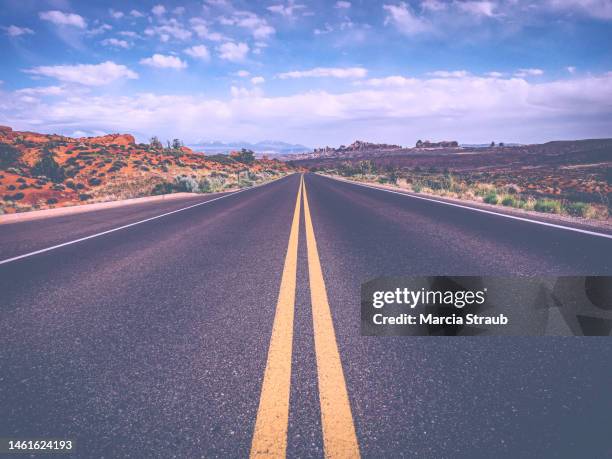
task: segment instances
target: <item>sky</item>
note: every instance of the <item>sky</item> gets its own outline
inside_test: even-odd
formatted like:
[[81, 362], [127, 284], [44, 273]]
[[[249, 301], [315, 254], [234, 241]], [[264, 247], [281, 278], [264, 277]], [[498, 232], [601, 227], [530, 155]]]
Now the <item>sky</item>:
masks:
[[0, 124], [23, 130], [77, 136], [127, 132], [146, 142], [153, 134], [163, 139], [181, 138], [188, 145], [210, 140], [233, 141], [279, 140], [313, 147], [345, 145], [355, 140], [413, 145], [418, 139], [457, 140], [461, 143], [509, 142], [532, 143], [560, 139], [612, 137], [612, 0], [437, 0], [373, 1], [267, 0], [152, 1], [0, 0]]

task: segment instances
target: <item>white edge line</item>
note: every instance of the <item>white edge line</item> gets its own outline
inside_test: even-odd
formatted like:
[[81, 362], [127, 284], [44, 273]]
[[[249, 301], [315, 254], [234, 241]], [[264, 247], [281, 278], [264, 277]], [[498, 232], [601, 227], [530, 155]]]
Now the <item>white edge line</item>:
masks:
[[145, 219], [108, 230], [84, 237], [49, 247], [24, 254], [3, 260], [0, 260], [0, 265], [9, 263], [21, 259], [29, 257], [87, 240], [111, 233], [137, 225], [143, 223], [158, 219], [169, 215], [217, 201], [221, 199], [236, 195], [245, 191], [253, 190], [253, 189], [270, 184], [288, 176], [286, 176], [263, 184], [233, 192], [216, 198], [178, 209]]
[[549, 223], [531, 219], [478, 208], [444, 201], [425, 197], [377, 187], [348, 180], [342, 180], [334, 177], [318, 174], [329, 179], [381, 191], [392, 193], [411, 198], [423, 200], [460, 208], [467, 209], [473, 211], [494, 215], [516, 220], [533, 223], [545, 226], [577, 232], [593, 236], [597, 236], [609, 239], [612, 239], [612, 235], [566, 226]]

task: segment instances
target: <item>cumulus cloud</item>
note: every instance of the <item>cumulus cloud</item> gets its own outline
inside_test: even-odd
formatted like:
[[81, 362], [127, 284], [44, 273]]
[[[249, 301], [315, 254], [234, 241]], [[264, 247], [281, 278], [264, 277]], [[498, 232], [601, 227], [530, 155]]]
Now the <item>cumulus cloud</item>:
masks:
[[222, 41], [227, 39], [223, 34], [216, 32], [210, 31], [207, 23], [204, 19], [195, 17], [197, 18], [191, 18], [190, 21], [191, 26], [194, 31], [199, 38], [217, 42]]
[[425, 0], [421, 2], [421, 8], [426, 11], [430, 11], [434, 12], [446, 10], [448, 6], [448, 4], [443, 2], [439, 0]]
[[459, 9], [476, 16], [480, 16], [493, 17], [496, 4], [490, 1], [462, 1], [460, 2], [456, 2], [456, 5]]
[[71, 83], [76, 83], [88, 86], [100, 86], [109, 84], [121, 79], [138, 79], [138, 74], [127, 67], [110, 61], [107, 61], [99, 64], [85, 64], [69, 65], [47, 66], [40, 66], [25, 70], [26, 73], [39, 76], [44, 76], [54, 78], [61, 81]]
[[503, 77], [504, 74], [500, 72], [494, 71], [490, 72], [487, 72], [485, 75], [491, 78], [499, 78]]
[[7, 27], [2, 27], [6, 32], [7, 35], [11, 37], [16, 37], [29, 34], [34, 34], [34, 31], [32, 29], [25, 27], [21, 27], [13, 25], [11, 25]]
[[138, 10], [134, 9], [133, 8], [130, 12], [130, 14], [132, 17], [139, 18], [144, 17], [144, 14]]
[[157, 53], [152, 56], [147, 58], [144, 58], [139, 61], [142, 65], [159, 68], [183, 69], [187, 67], [187, 63], [186, 63], [179, 58], [175, 56], [158, 54]]
[[249, 46], [245, 43], [239, 42], [241, 43], [226, 42], [221, 45], [217, 48], [220, 58], [226, 60], [233, 62], [238, 62], [243, 61], [246, 57], [249, 51]]
[[474, 77], [444, 79], [434, 78], [407, 79], [401, 86], [360, 87], [346, 92], [308, 91], [289, 95], [272, 97], [236, 86], [229, 99], [211, 98], [204, 95], [140, 94], [125, 96], [76, 95], [70, 98], [63, 97], [35, 104], [8, 99], [11, 109], [0, 112], [4, 122], [21, 129], [36, 129], [41, 125], [56, 132], [72, 132], [77, 120], [80, 129], [142, 133], [143, 139], [154, 134], [170, 138], [179, 137], [188, 141], [205, 125], [209, 127], [208, 135], [218, 138], [233, 139], [239, 125], [241, 136], [256, 138], [281, 135], [299, 142], [313, 141], [335, 143], [348, 136], [356, 138], [367, 137], [406, 144], [422, 137], [452, 137], [464, 142], [490, 140], [491, 135], [523, 142], [540, 141], [559, 138], [608, 136], [612, 113], [612, 75], [534, 83], [523, 79]]
[[574, 74], [576, 71], [576, 67], [574, 66], [567, 66], [566, 69], [570, 74]]
[[600, 19], [608, 20], [612, 20], [612, 2], [609, 0], [546, 0], [549, 7], [555, 10], [574, 12]]
[[513, 74], [517, 77], [522, 78], [530, 76], [540, 76], [544, 74], [544, 72], [542, 69], [534, 68], [523, 68], [525, 69], [520, 69]]
[[412, 10], [408, 4], [402, 2], [398, 4], [387, 4], [383, 5], [383, 8], [386, 13], [385, 25], [391, 24], [397, 28], [397, 30], [406, 35], [412, 36], [428, 32], [432, 29], [431, 24], [424, 19], [417, 16]]
[[15, 91], [16, 94], [21, 94], [31, 96], [57, 96], [65, 94], [65, 88], [61, 86], [45, 86], [43, 87], [39, 87], [25, 88]]
[[460, 78], [468, 76], [469, 74], [470, 73], [465, 70], [456, 70], [452, 71], [444, 70], [437, 70], [439, 71], [429, 72], [428, 75], [431, 76], [439, 78]]
[[355, 83], [358, 86], [367, 86], [379, 88], [384, 87], [404, 87], [409, 85], [413, 85], [418, 80], [397, 75], [380, 78], [374, 78], [362, 81], [359, 81]]
[[260, 76], [256, 76], [250, 79], [251, 83], [255, 85], [263, 84], [265, 81], [264, 77]]
[[162, 42], [168, 42], [172, 38], [182, 41], [189, 40], [192, 36], [192, 32], [184, 27], [180, 22], [173, 18], [160, 25], [147, 27], [144, 32], [146, 36], [152, 36], [157, 35]]
[[110, 10], [109, 8], [109, 14], [112, 18], [116, 19], [120, 19], [124, 17], [124, 13], [120, 11], [115, 10], [111, 8]]
[[291, 71], [277, 74], [277, 77], [281, 79], [293, 79], [311, 77], [320, 78], [320, 77], [343, 78], [364, 78], [367, 74], [367, 69], [360, 67], [341, 68], [323, 67], [318, 67], [313, 69], [298, 71]]
[[235, 11], [230, 17], [222, 16], [217, 20], [223, 25], [240, 27], [249, 30], [255, 39], [266, 39], [275, 33], [275, 29], [269, 25], [265, 19], [260, 17], [254, 13], [247, 11]]
[[336, 2], [334, 7], [337, 9], [347, 9], [351, 8], [351, 4], [349, 1], [345, 1], [341, 0]]
[[186, 54], [194, 58], [206, 61], [210, 60], [210, 54], [208, 48], [204, 45], [196, 45], [185, 49], [184, 51]]
[[302, 4], [297, 4], [290, 0], [287, 4], [277, 4], [266, 7], [269, 11], [274, 13], [279, 14], [287, 18], [293, 18], [295, 14], [301, 10], [306, 9], [306, 5]]
[[109, 38], [101, 41], [101, 44], [105, 46], [117, 47], [120, 48], [127, 49], [130, 47], [130, 43], [129, 43], [125, 40], [123, 40], [115, 38]]
[[84, 18], [78, 14], [70, 13], [65, 13], [61, 11], [57, 10], [49, 10], [51, 11], [40, 12], [39, 15], [40, 19], [51, 22], [57, 25], [74, 26], [82, 29], [86, 28], [87, 24]]
[[156, 5], [151, 9], [151, 11], [154, 15], [158, 17], [162, 16], [166, 13], [166, 9], [164, 5], [160, 4]]

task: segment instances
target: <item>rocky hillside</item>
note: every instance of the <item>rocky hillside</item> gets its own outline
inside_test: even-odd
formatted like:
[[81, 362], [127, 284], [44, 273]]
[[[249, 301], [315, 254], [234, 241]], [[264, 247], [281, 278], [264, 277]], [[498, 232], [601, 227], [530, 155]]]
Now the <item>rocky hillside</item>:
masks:
[[180, 145], [165, 148], [160, 144], [137, 144], [133, 136], [126, 134], [114, 134], [98, 137], [73, 138], [52, 134], [13, 131], [10, 127], [0, 126], [0, 213], [8, 213], [90, 202], [114, 200], [180, 191], [214, 192], [244, 187], [283, 175], [292, 170], [287, 164], [272, 160], [256, 160], [249, 151], [237, 152], [230, 156], [220, 155], [207, 156]]

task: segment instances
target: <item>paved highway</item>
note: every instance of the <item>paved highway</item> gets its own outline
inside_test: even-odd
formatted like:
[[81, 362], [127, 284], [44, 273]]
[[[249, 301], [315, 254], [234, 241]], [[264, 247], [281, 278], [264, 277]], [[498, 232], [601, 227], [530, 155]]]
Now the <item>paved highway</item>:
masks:
[[[535, 275], [612, 274], [612, 240], [425, 201], [310, 174], [295, 175], [240, 193], [103, 211], [0, 226], [0, 436], [74, 438], [78, 457], [237, 457], [285, 454], [292, 457], [501, 457], [605, 457], [612, 451], [609, 429], [612, 407], [612, 344], [608, 338], [392, 338], [359, 336], [360, 283], [382, 275], [463, 274]], [[1, 263], [5, 260], [39, 250], [37, 254]]]

